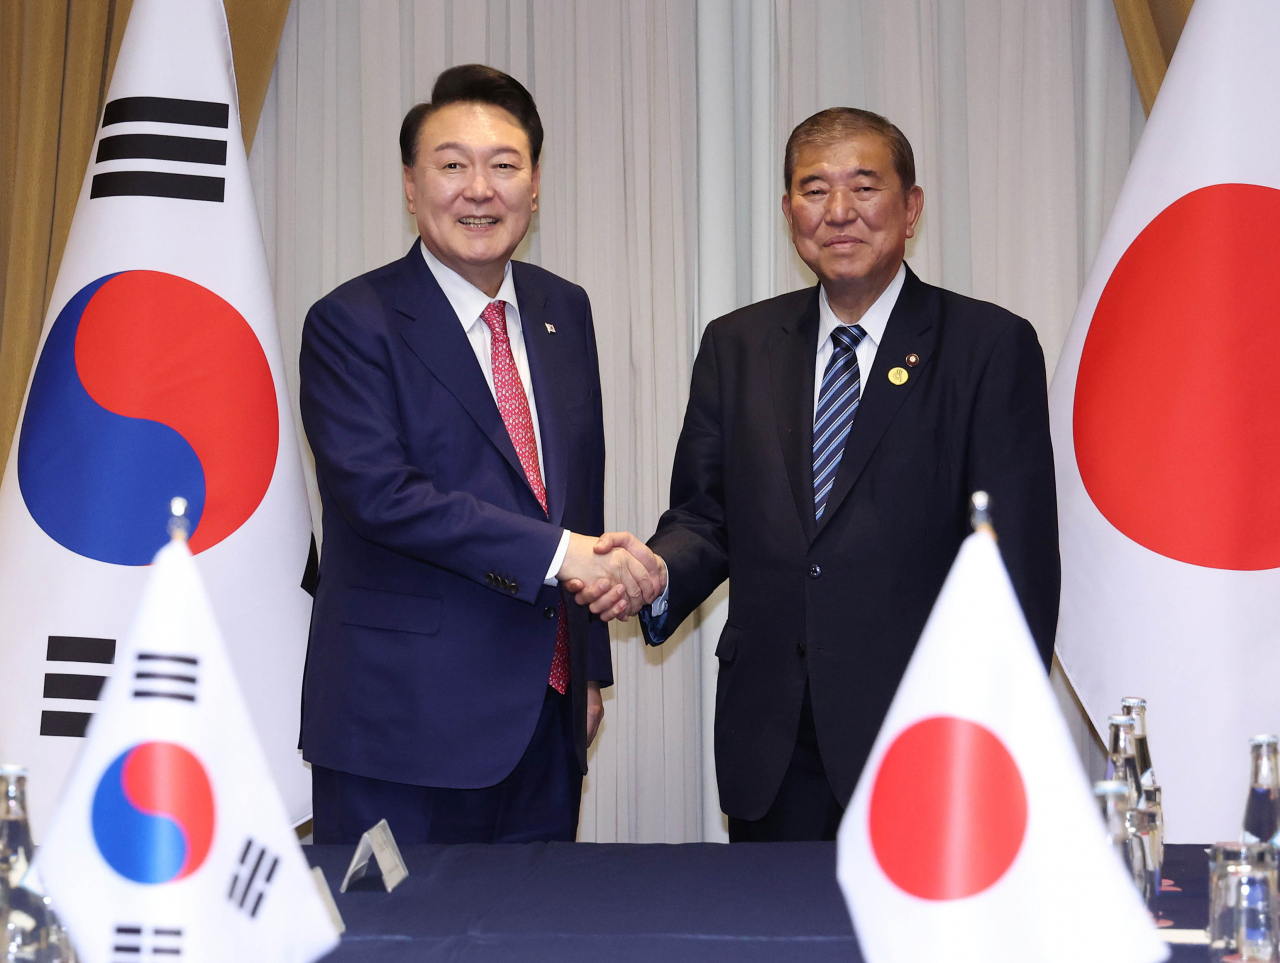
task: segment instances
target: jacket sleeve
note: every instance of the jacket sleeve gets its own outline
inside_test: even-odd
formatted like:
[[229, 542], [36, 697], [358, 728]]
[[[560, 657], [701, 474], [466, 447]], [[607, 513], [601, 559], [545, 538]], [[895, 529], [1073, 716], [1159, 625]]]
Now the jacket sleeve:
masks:
[[1049, 422], [1044, 358], [1032, 325], [1020, 317], [1000, 335], [981, 375], [973, 411], [967, 469], [970, 491], [986, 490], [991, 497], [991, 515], [1001, 553], [1046, 669], [1052, 660], [1058, 614], [1061, 576], [1057, 522], [1055, 473]]
[[[719, 361], [716, 348], [717, 323], [707, 329], [695, 361], [686, 415], [676, 450], [672, 471], [670, 508], [660, 518], [656, 533], [648, 543], [652, 550], [663, 558], [668, 567], [668, 606], [661, 624], [664, 640], [729, 576], [728, 535], [725, 514], [724, 471], [724, 430]], [[646, 622], [642, 621], [647, 642], [658, 645], [662, 640], [653, 638]]]
[[[300, 359], [300, 410], [322, 485], [344, 518], [360, 536], [377, 545], [455, 573], [507, 595], [534, 603], [559, 542], [562, 529], [547, 522], [498, 508], [465, 491], [439, 492], [429, 476], [408, 460], [385, 338], [376, 327], [361, 319], [347, 303], [331, 296], [317, 303], [308, 314], [303, 333]], [[377, 303], [361, 307], [371, 312], [383, 309]]]

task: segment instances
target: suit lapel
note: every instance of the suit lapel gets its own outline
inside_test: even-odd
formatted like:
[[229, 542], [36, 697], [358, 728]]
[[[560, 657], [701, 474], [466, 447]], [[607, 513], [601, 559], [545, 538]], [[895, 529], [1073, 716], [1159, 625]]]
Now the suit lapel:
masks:
[[523, 469], [476, 357], [456, 314], [432, 274], [418, 248], [417, 241], [404, 260], [404, 279], [394, 306], [410, 320], [400, 326], [401, 335], [413, 353], [457, 400], [522, 479]]
[[807, 539], [812, 540], [815, 533], [812, 467], [813, 390], [817, 347], [818, 317], [818, 290], [815, 286], [811, 297], [798, 315], [783, 321], [773, 334], [769, 349], [775, 420], [786, 468], [797, 510]]
[[[862, 374], [864, 383], [861, 398], [821, 523], [816, 527], [819, 533], [834, 515], [862, 472], [883, 435], [905, 400], [920, 381], [937, 341], [937, 302], [929, 290], [908, 267], [902, 290], [888, 322], [883, 341], [878, 347], [871, 372]], [[919, 356], [918, 364], [908, 369], [908, 380], [902, 385], [894, 385], [887, 377], [890, 368], [905, 366], [905, 357], [913, 352]]]
[[519, 262], [512, 261], [512, 266], [523, 336], [537, 410], [538, 424], [542, 447], [542, 458], [545, 474], [544, 483], [547, 495], [549, 521], [561, 525], [565, 506], [568, 469], [563, 407], [557, 387], [559, 379], [569, 374], [564, 367], [557, 364], [554, 339], [548, 326], [556, 321], [548, 315], [546, 294]]

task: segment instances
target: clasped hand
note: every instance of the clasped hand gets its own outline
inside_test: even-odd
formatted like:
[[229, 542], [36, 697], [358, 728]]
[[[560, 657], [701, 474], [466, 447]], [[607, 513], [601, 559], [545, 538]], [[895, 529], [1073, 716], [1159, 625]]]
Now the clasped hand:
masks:
[[557, 577], [580, 605], [585, 605], [603, 621], [626, 620], [662, 594], [666, 586], [667, 575], [665, 562], [630, 532], [605, 533], [597, 539], [571, 532], [569, 547]]

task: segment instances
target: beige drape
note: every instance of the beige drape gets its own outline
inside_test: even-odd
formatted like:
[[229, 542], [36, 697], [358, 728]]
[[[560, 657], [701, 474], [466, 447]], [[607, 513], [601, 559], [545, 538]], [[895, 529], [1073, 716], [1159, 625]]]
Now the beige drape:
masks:
[[1120, 23], [1134, 76], [1145, 111], [1149, 114], [1194, 0], [1113, 0]]
[[[6, 460], [46, 311], [91, 150], [97, 124], [132, 0], [0, 0], [0, 467]], [[246, 143], [249, 149], [270, 79], [289, 0], [226, 0]]]

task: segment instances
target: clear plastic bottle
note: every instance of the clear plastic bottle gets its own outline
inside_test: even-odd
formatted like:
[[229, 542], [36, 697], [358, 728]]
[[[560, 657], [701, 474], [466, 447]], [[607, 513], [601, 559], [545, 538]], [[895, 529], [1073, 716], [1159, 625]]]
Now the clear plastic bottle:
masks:
[[1163, 825], [1162, 792], [1155, 775], [1149, 746], [1146, 722], [1147, 700], [1136, 697], [1127, 697], [1122, 700], [1122, 712], [1134, 719], [1133, 744], [1139, 774], [1143, 808], [1150, 812], [1151, 830], [1150, 834], [1151, 860], [1158, 874], [1163, 868]]
[[59, 923], [48, 898], [24, 886], [35, 852], [26, 810], [25, 790], [27, 773], [23, 767], [4, 765], [0, 767], [0, 918], [3, 922], [3, 960], [7, 963], [75, 963], [75, 954], [65, 930]]
[[1250, 741], [1251, 762], [1250, 787], [1243, 821], [1242, 834], [1243, 841], [1251, 843], [1272, 840], [1280, 829], [1280, 764], [1277, 735], [1272, 734], [1254, 736]]

